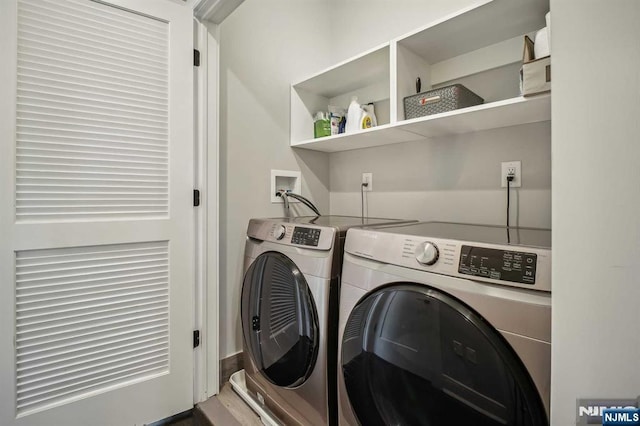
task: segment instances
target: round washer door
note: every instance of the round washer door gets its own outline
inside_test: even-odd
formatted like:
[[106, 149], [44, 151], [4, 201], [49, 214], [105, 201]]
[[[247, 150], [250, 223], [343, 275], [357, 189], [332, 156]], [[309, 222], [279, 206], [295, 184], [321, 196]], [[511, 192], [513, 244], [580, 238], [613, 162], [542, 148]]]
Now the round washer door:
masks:
[[245, 349], [249, 354], [257, 367], [270, 382], [282, 387], [295, 387], [305, 382], [312, 372], [317, 358], [319, 339], [317, 311], [307, 283], [302, 273], [288, 257], [278, 252], [265, 252], [256, 258], [245, 274], [242, 291], [241, 312]]
[[479, 315], [450, 295], [422, 285], [402, 283], [381, 289], [366, 296], [356, 305], [347, 322], [342, 343], [342, 369], [347, 393], [353, 412], [362, 425], [520, 425], [527, 426], [548, 425], [544, 406], [532, 380], [522, 363], [505, 339]]

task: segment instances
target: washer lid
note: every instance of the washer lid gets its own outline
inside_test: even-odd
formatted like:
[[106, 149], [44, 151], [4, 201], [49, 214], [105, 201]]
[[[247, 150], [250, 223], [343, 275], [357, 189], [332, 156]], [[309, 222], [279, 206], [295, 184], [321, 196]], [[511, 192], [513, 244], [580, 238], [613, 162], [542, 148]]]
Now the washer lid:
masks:
[[443, 222], [423, 222], [411, 224], [385, 227], [378, 230], [379, 232], [413, 236], [418, 237], [433, 238], [501, 245], [510, 245], [551, 249], [551, 230], [538, 228], [513, 227], [507, 228], [502, 226], [467, 224]]
[[282, 387], [294, 387], [304, 383], [311, 374], [317, 358], [319, 342], [319, 328], [317, 311], [305, 278], [295, 264], [286, 256], [277, 252], [265, 252], [256, 258], [245, 274], [242, 291], [241, 313], [245, 351], [252, 359], [255, 365], [270, 382]]
[[518, 425], [527, 426], [548, 425], [545, 408], [532, 380], [523, 364], [506, 340], [480, 316], [461, 302], [447, 294], [423, 285], [401, 283], [371, 293], [357, 304], [347, 321], [342, 342], [341, 366], [348, 398], [355, 415], [362, 425]]

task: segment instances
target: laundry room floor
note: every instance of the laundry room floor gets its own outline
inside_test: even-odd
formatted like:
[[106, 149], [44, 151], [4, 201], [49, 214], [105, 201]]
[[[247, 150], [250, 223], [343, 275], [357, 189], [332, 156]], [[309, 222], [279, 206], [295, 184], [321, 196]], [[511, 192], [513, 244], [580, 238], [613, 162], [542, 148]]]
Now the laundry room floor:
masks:
[[228, 381], [222, 388], [219, 394], [197, 405], [194, 411], [194, 416], [188, 419], [184, 419], [173, 424], [170, 426], [235, 426], [239, 425], [254, 426], [263, 426], [263, 424], [255, 413], [241, 398], [232, 388], [231, 384]]

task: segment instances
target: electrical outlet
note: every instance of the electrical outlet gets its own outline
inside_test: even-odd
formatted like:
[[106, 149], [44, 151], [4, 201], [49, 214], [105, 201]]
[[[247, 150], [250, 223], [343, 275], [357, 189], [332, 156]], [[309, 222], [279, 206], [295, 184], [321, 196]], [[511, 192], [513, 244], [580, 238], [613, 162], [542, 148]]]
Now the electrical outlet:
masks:
[[366, 191], [369, 192], [373, 190], [372, 184], [373, 174], [371, 173], [362, 173], [362, 179], [361, 183], [364, 184], [366, 183], [368, 185], [363, 188], [365, 192]]
[[510, 187], [521, 187], [522, 185], [521, 165], [521, 161], [513, 161], [509, 162], [501, 162], [501, 187], [507, 187], [507, 176], [513, 176], [514, 178], [510, 183]]

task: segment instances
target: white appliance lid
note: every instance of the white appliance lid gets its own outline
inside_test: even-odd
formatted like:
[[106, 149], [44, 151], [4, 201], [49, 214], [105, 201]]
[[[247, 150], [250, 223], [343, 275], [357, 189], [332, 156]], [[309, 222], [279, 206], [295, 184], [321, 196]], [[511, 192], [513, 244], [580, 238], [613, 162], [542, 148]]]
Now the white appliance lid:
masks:
[[551, 229], [512, 227], [508, 229], [501, 226], [482, 225], [442, 222], [422, 222], [411, 224], [385, 227], [377, 230], [378, 232], [408, 235], [420, 237], [427, 237], [502, 245], [508, 245], [551, 249]]

